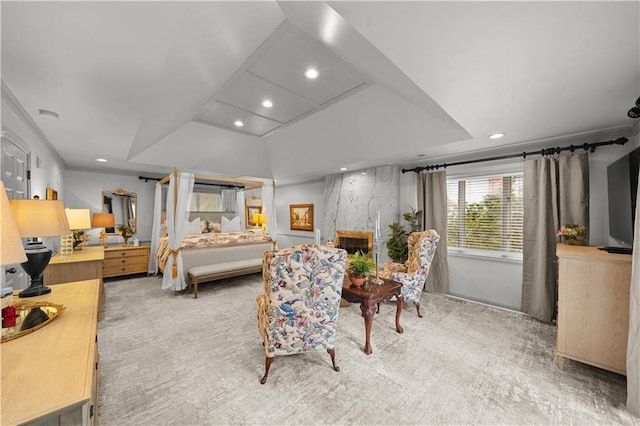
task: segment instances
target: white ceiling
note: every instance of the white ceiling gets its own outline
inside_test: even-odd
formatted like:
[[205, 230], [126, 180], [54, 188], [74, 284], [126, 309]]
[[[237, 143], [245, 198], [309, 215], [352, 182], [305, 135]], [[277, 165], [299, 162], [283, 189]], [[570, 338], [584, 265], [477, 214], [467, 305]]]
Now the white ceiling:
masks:
[[[625, 115], [640, 94], [640, 8], [638, 2], [430, 2], [269, 2], [1, 2], [1, 77], [71, 169], [94, 169], [100, 171], [165, 172], [174, 167], [219, 175], [276, 178], [280, 183], [307, 180], [337, 172], [340, 167], [355, 169], [385, 164], [427, 164], [437, 159], [476, 155], [505, 146], [507, 150], [562, 136], [582, 135], [586, 142], [609, 130], [624, 131], [635, 123]], [[329, 78], [312, 87], [298, 76], [311, 47], [321, 47], [324, 60], [346, 77], [338, 85]], [[246, 104], [247, 94], [263, 93], [292, 102], [290, 109], [263, 111]], [[255, 113], [255, 129], [249, 119], [242, 133], [224, 124], [238, 113]], [[59, 120], [37, 115], [38, 108], [56, 111]], [[498, 130], [508, 135], [497, 142], [487, 137]], [[95, 162], [99, 156], [110, 160], [105, 164]]]

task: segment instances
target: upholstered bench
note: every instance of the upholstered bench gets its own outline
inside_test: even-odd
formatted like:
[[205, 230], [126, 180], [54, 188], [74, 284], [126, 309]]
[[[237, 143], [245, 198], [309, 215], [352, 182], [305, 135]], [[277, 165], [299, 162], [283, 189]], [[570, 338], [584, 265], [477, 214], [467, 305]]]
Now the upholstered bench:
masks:
[[194, 292], [194, 297], [198, 298], [198, 284], [204, 282], [233, 277], [248, 274], [260, 272], [262, 269], [262, 258], [255, 259], [247, 259], [235, 261], [224, 262], [219, 264], [215, 264], [193, 267], [188, 270], [188, 276], [187, 283], [189, 292], [193, 286]]

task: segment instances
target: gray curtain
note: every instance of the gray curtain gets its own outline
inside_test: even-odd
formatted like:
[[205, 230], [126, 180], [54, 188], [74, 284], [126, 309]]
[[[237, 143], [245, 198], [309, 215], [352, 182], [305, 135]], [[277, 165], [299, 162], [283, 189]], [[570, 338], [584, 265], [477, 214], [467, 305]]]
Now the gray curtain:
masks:
[[563, 224], [575, 224], [589, 227], [589, 167], [587, 154], [526, 160], [524, 165], [523, 265], [523, 281], [521, 310], [542, 321], [549, 322], [554, 318], [557, 298], [557, 289], [556, 232]]
[[627, 374], [627, 410], [635, 415], [640, 417], [640, 185], [639, 187], [636, 208], [632, 266], [632, 272], [630, 292], [629, 321], [628, 343], [626, 364]]
[[417, 177], [418, 199], [418, 209], [423, 211], [423, 230], [434, 229], [440, 235], [440, 239], [438, 247], [435, 253], [425, 288], [430, 292], [449, 293], [449, 275], [447, 253], [447, 195], [446, 172], [426, 172], [419, 173]]

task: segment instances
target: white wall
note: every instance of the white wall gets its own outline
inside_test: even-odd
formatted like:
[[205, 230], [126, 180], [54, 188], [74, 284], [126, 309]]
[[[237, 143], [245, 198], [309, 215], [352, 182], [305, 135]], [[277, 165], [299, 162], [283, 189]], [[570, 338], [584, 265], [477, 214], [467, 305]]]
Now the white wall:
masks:
[[[299, 231], [290, 229], [289, 204], [314, 204], [314, 227], [321, 229], [324, 220], [323, 208], [324, 192], [324, 180], [317, 180], [298, 184], [293, 184], [276, 187], [276, 195], [274, 201], [277, 219], [278, 229], [276, 237], [279, 249], [305, 243], [313, 243], [315, 240], [314, 232]], [[329, 239], [335, 239], [333, 235], [327, 235], [321, 230], [321, 238], [323, 242]]]
[[[154, 193], [155, 182], [140, 180], [137, 176], [96, 173], [80, 171], [67, 170], [64, 175], [65, 198], [64, 203], [67, 208], [89, 208], [92, 214], [102, 212], [102, 190], [108, 190], [123, 189], [129, 192], [136, 192], [138, 204], [137, 217], [137, 232], [136, 237], [141, 241], [149, 241], [151, 237], [151, 230], [153, 217]], [[91, 238], [89, 245], [99, 244], [99, 229], [90, 230]], [[122, 238], [118, 236], [110, 236], [109, 243], [122, 243]]]
[[[2, 112], [1, 116], [3, 136], [26, 149], [29, 155], [28, 162], [28, 167], [31, 172], [28, 193], [29, 198], [38, 195], [41, 199], [45, 199], [47, 187], [58, 191], [58, 199], [64, 200], [65, 194], [62, 179], [65, 164], [50, 144], [44, 137], [37, 124], [12, 94], [7, 86], [2, 82]], [[44, 244], [55, 252], [59, 250], [59, 238], [43, 238]], [[37, 117], [41, 119], [52, 119], [49, 117]]]

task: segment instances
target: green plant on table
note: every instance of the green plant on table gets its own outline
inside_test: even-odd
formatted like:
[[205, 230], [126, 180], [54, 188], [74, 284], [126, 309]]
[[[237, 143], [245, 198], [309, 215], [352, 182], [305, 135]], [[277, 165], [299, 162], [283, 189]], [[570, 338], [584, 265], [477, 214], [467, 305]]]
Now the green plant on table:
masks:
[[375, 262], [372, 262], [370, 258], [362, 253], [362, 251], [357, 251], [355, 254], [351, 255], [349, 265], [347, 271], [348, 277], [358, 278], [362, 278], [366, 277], [375, 266]]

